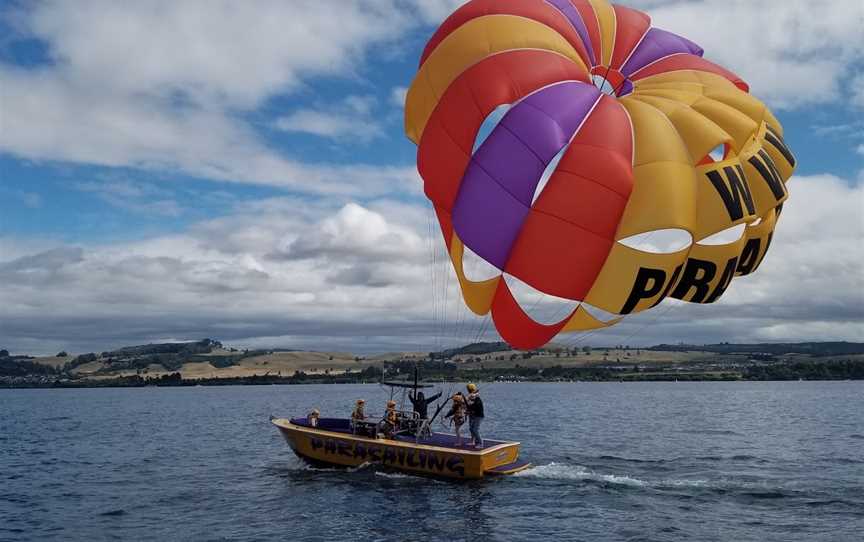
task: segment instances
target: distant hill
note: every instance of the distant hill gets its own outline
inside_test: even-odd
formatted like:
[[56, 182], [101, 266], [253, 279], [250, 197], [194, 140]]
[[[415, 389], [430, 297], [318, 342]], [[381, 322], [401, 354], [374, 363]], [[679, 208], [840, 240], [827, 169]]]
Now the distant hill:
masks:
[[731, 354], [736, 353], [764, 353], [777, 355], [788, 354], [806, 354], [817, 357], [864, 354], [864, 343], [846, 342], [803, 342], [799, 343], [764, 343], [742, 344], [723, 343], [706, 345], [668, 344], [663, 344], [650, 347], [643, 350], [664, 351], [689, 352], [693, 351]]
[[478, 342], [463, 346], [430, 353], [430, 358], [435, 359], [449, 359], [459, 355], [480, 355], [495, 352], [508, 351], [513, 349], [507, 343], [503, 342]]
[[824, 342], [731, 344], [725, 343], [704, 345], [670, 344], [631, 348], [627, 346], [587, 346], [569, 348], [554, 344], [529, 352], [515, 351], [503, 342], [478, 342], [426, 354], [403, 352], [364, 357], [347, 352], [326, 352], [274, 350], [239, 350], [225, 347], [218, 340], [205, 339], [191, 342], [146, 344], [69, 357], [64, 352], [46, 358], [12, 354], [0, 348], [0, 387], [22, 385], [50, 385], [54, 382], [95, 383], [117, 379], [131, 379], [139, 383], [147, 379], [173, 378], [194, 381], [254, 378], [279, 378], [344, 380], [373, 378], [371, 371], [388, 370], [408, 374], [418, 362], [423, 364], [424, 375], [449, 379], [465, 371], [479, 371], [476, 376], [487, 378], [577, 379], [594, 378], [679, 379], [685, 373], [696, 379], [738, 379], [857, 378], [864, 363], [864, 343]]

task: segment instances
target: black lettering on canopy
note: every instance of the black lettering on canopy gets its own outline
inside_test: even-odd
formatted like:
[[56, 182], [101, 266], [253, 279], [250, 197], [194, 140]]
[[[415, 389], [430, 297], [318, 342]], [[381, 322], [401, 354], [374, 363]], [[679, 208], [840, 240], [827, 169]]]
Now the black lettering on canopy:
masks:
[[773, 237], [773, 230], [768, 236], [766, 242], [765, 248], [761, 255], [761, 256], [754, 269], [754, 271], [759, 267], [767, 254], [769, 248]]
[[728, 187], [719, 170], [706, 171], [706, 175], [722, 200], [727, 210], [730, 220], [736, 221], [744, 217], [744, 211], [742, 207], [742, 201], [748, 212], [751, 215], [755, 213], [755, 208], [749, 187], [745, 181], [743, 174], [739, 177], [735, 169], [730, 166], [726, 166], [722, 169], [728, 180]]
[[632, 288], [625, 303], [619, 314], [630, 314], [635, 308], [640, 300], [651, 298], [660, 293], [663, 289], [666, 279], [666, 273], [661, 269], [646, 268], [640, 267], [638, 271]]
[[[683, 271], [681, 280], [673, 291], [671, 295], [674, 298], [690, 301], [696, 303], [703, 303], [703, 300], [708, 296], [710, 289], [710, 283], [716, 274], [717, 268], [713, 262], [694, 258], [689, 258]], [[685, 299], [692, 288], [697, 290], [690, 299]]]
[[760, 259], [761, 239], [757, 238], [747, 240], [743, 250], [742, 251], [737, 267], [736, 272], [741, 275], [748, 275], [754, 271]]
[[683, 267], [683, 263], [682, 265], [677, 266], [673, 272], [671, 279], [668, 282], [664, 290], [652, 306], [654, 307], [661, 303], [668, 295], [671, 289], [675, 284], [678, 277]]
[[771, 128], [766, 125], [767, 129], [765, 136], [765, 140], [776, 148], [784, 157], [791, 167], [795, 167], [796, 161], [791, 151], [785, 143], [782, 137]]
[[747, 161], [755, 168], [766, 183], [777, 201], [781, 200], [786, 196], [787, 191], [772, 158], [764, 150], [760, 150]]
[[737, 265], [738, 258], [737, 256], [728, 260], [726, 264], [720, 280], [712, 293], [703, 303], [714, 303], [726, 290], [733, 279]]

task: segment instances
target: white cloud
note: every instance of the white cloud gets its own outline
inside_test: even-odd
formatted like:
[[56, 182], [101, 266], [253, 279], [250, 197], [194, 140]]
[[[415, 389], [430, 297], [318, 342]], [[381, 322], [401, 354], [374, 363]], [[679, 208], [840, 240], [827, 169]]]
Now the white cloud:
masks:
[[863, 143], [859, 145], [858, 146], [856, 149], [857, 154], [864, 156], [864, 143]]
[[448, 16], [459, 7], [467, 1], [465, 0], [414, 0], [414, 4], [421, 18], [428, 24], [438, 26]]
[[652, 18], [653, 25], [676, 32], [697, 42], [705, 49], [705, 56], [734, 71], [750, 83], [752, 92], [773, 107], [788, 108], [838, 101], [848, 85], [855, 88], [850, 76], [864, 58], [864, 42], [861, 38], [861, 29], [864, 25], [864, 4], [858, 0], [791, 0], [772, 3], [769, 10], [764, 4], [747, 0], [701, 0], [692, 2], [677, 1], [654, 6], [657, 2], [627, 2], [637, 7], [645, 7]]
[[[4, 331], [4, 347], [16, 350], [30, 346], [28, 337], [39, 337], [45, 343], [38, 349], [99, 349], [102, 343], [119, 344], [168, 336], [217, 336], [237, 341], [252, 337], [284, 335], [294, 330], [325, 349], [328, 336], [364, 334], [356, 328], [365, 327], [377, 334], [391, 335], [391, 344], [400, 343], [403, 333], [425, 334], [428, 276], [425, 234], [414, 230], [410, 221], [384, 216], [352, 202], [339, 208], [324, 199], [300, 205], [298, 200], [281, 199], [242, 205], [234, 215], [197, 224], [183, 234], [158, 237], [129, 244], [61, 245], [45, 250], [43, 244], [27, 253], [24, 243], [0, 238], [0, 248], [12, 247], [0, 255], [4, 302], [0, 307], [0, 326]], [[422, 208], [413, 207], [413, 214], [424, 214]]]
[[[74, 4], [48, 1], [30, 5], [22, 18], [28, 31], [48, 44], [52, 63], [24, 69], [0, 63], [0, 105], [4, 127], [0, 132], [0, 150], [22, 158], [182, 172], [200, 178], [275, 186], [303, 192], [354, 194], [413, 189], [414, 176], [410, 168], [312, 164], [285, 155], [272, 148], [243, 116], [275, 96], [287, 94], [303, 85], [306, 78], [318, 76], [354, 77], [370, 48], [400, 36], [414, 25], [410, 12], [395, 1], [340, 3], [338, 13], [321, 1], [286, 2], [267, 1], [238, 5], [228, 2], [153, 2], [130, 5], [101, 1], [86, 1]], [[378, 135], [380, 129], [367, 118], [365, 127], [332, 124], [334, 119], [319, 116], [313, 129], [328, 134], [346, 131]], [[369, 100], [357, 95], [344, 101], [347, 112], [369, 116]]]
[[288, 3], [277, 0], [264, 0], [239, 4], [225, 0], [176, 2], [171, 0], [153, 0], [148, 2], [120, 3], [103, 0], [83, 0], [79, 2], [45, 1], [33, 6], [29, 21], [32, 32], [52, 45], [51, 51], [63, 73], [83, 82], [95, 83], [112, 95], [144, 94], [175, 98], [176, 93], [197, 103], [222, 104], [245, 108], [257, 106], [262, 100], [300, 85], [305, 77], [324, 74], [352, 74], [370, 45], [396, 38], [411, 22], [408, 13], [390, 0], [371, 2], [348, 0], [340, 2], [338, 8], [316, 0], [295, 0]]
[[325, 110], [307, 109], [299, 110], [277, 119], [273, 125], [278, 129], [284, 131], [306, 133], [318, 136], [337, 139], [349, 136], [362, 141], [366, 141], [383, 136], [384, 132], [381, 126], [374, 120], [373, 113], [376, 100], [371, 96], [361, 96], [354, 95], [346, 97], [341, 103], [336, 104]]
[[397, 86], [392, 89], [390, 97], [391, 104], [395, 106], [400, 109], [404, 108], [408, 89], [403, 86]]
[[850, 103], [859, 108], [864, 109], [864, 72], [858, 74], [852, 78], [849, 84], [849, 91], [851, 95]]
[[43, 203], [43, 199], [41, 195], [37, 193], [33, 192], [21, 191], [15, 191], [14, 196], [26, 207], [32, 209], [36, 209], [42, 207]]
[[126, 181], [91, 181], [76, 184], [76, 188], [84, 192], [92, 193], [108, 204], [123, 210], [139, 214], [173, 217], [179, 216], [182, 212], [181, 206], [173, 197], [172, 193], [151, 183]]
[[[366, 205], [326, 198], [307, 200], [277, 198], [239, 204], [232, 215], [196, 224], [185, 232], [128, 244], [52, 245], [0, 238], [0, 278], [4, 285], [4, 303], [0, 305], [0, 328], [4, 329], [4, 348], [35, 348], [27, 337], [39, 337], [44, 349], [90, 350], [170, 336], [191, 338], [212, 336], [240, 344], [262, 340], [271, 345], [354, 349], [431, 348], [445, 343], [467, 342], [479, 336], [494, 339], [492, 325], [484, 336], [478, 318], [469, 315], [456, 293], [456, 283], [445, 259], [443, 243], [429, 209], [392, 200], [378, 200]], [[674, 310], [657, 308], [590, 337], [589, 344], [638, 344], [685, 341], [859, 340], [864, 334], [864, 221], [864, 183], [852, 183], [829, 174], [790, 179], [791, 197], [786, 204], [768, 256], [756, 274], [736, 279], [724, 297], [713, 305], [673, 304]]]

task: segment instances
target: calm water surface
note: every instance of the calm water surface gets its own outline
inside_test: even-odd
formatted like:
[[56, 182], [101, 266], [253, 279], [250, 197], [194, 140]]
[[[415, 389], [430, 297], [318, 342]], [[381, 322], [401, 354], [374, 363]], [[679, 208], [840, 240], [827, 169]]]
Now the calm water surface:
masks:
[[297, 415], [317, 405], [324, 415], [348, 415], [355, 398], [365, 397], [372, 407], [383, 403], [387, 392], [376, 385], [223, 387], [66, 390], [0, 390], [0, 540], [464, 540], [662, 540], [864, 541], [864, 382], [791, 382], [787, 383], [655, 383], [487, 384], [481, 388], [487, 411], [485, 435], [522, 440], [523, 452], [537, 466], [516, 476], [469, 483], [444, 482], [364, 468], [353, 471], [315, 470], [298, 462], [267, 417]]

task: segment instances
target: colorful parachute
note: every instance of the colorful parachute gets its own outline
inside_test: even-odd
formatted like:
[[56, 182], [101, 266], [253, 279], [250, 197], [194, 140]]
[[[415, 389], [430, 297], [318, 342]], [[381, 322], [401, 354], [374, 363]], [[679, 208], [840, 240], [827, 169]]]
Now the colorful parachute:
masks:
[[[418, 145], [418, 168], [424, 180], [425, 194], [433, 203], [466, 304], [476, 315], [491, 313], [497, 330], [510, 345], [525, 349], [540, 347], [560, 332], [610, 327], [624, 316], [654, 307], [668, 296], [696, 303], [712, 303], [724, 293], [733, 277], [754, 272], [764, 257], [787, 192], [786, 185], [796, 161], [783, 140], [781, 125], [764, 104], [750, 95], [747, 84], [730, 71], [702, 58], [702, 48], [684, 37], [650, 26], [650, 18], [640, 11], [599, 0], [472, 0], [452, 14], [430, 38], [406, 98], [405, 127], [408, 137]], [[550, 325], [532, 320], [517, 302], [502, 275], [509, 274], [545, 294], [579, 302], [568, 316]], [[629, 242], [653, 231], [685, 231], [686, 247], [671, 251], [653, 251]], [[498, 276], [481, 282], [467, 279], [463, 267], [464, 246], [499, 270]], [[490, 113], [503, 104], [511, 104], [503, 118], [474, 152], [475, 137]], [[743, 230], [737, 240], [713, 243], [718, 233]], [[607, 93], [594, 83], [602, 78]]]

